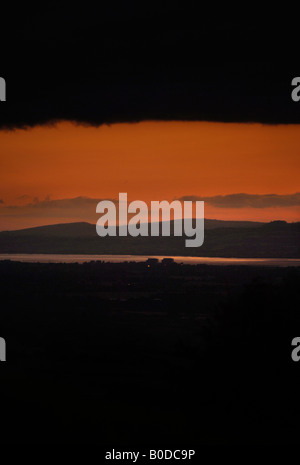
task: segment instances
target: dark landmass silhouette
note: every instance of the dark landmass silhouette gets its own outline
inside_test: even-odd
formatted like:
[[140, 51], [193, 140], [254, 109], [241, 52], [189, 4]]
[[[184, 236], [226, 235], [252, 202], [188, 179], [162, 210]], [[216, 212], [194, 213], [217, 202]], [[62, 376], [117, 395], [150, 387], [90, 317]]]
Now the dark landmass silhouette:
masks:
[[152, 260], [138, 263], [105, 263], [65, 264], [21, 263], [0, 260], [0, 334], [7, 342], [7, 361], [0, 371], [1, 407], [1, 421], [5, 425], [0, 442], [61, 444], [96, 443], [118, 446], [168, 444], [174, 445], [231, 444], [297, 444], [299, 440], [299, 392], [300, 372], [298, 364], [291, 360], [291, 340], [300, 334], [300, 268], [194, 265], [180, 265], [169, 260], [159, 263]]
[[109, 236], [102, 238], [97, 235], [95, 225], [86, 222], [50, 225], [14, 231], [6, 231], [0, 232], [0, 253], [87, 254], [114, 254], [180, 256], [254, 258], [300, 258], [300, 223], [287, 223], [283, 221], [274, 221], [270, 223], [209, 220], [205, 221], [205, 233], [204, 244], [197, 248], [185, 248], [185, 236], [176, 237], [172, 234], [173, 226], [172, 222], [170, 237], [130, 237], [113, 237]]

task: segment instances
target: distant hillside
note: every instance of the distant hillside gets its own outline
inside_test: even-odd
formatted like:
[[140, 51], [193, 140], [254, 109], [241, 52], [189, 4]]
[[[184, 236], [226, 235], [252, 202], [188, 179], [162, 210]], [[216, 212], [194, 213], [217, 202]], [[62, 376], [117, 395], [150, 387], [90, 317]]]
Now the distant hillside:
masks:
[[71, 254], [114, 254], [170, 255], [251, 258], [300, 258], [300, 223], [289, 224], [283, 221], [277, 221], [269, 223], [241, 222], [232, 222], [213, 220], [205, 220], [205, 237], [203, 246], [198, 248], [185, 248], [185, 237], [139, 237], [135, 238], [129, 237], [112, 237], [100, 238], [96, 233], [95, 225], [87, 223], [77, 223], [59, 224], [26, 229], [17, 231], [0, 232], [0, 253], [48, 253]]
[[[8, 234], [15, 236], [21, 235], [24, 236], [38, 236], [42, 235], [53, 236], [61, 236], [65, 235], [72, 236], [95, 236], [95, 225], [87, 222], [74, 222], [72, 223], [63, 223], [29, 228], [13, 231], [4, 231], [0, 232], [0, 236]], [[266, 223], [247, 221], [229, 221], [210, 219], [205, 219], [205, 229], [229, 228], [253, 228], [264, 225]], [[171, 225], [175, 222], [171, 221]]]

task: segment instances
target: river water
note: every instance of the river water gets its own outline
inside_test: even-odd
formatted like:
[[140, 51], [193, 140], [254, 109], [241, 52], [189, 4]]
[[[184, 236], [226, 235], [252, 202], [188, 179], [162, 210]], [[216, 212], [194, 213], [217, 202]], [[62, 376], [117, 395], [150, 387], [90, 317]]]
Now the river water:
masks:
[[[93, 261], [97, 261], [112, 262], [116, 263], [121, 262], [131, 262], [129, 261], [141, 262], [145, 261], [149, 258], [155, 258], [162, 260], [165, 256], [132, 255], [101, 255], [51, 254], [0, 254], [0, 261], [4, 260], [8, 260], [26, 262], [53, 263], [83, 263]], [[243, 265], [266, 266], [278, 266], [282, 267], [293, 266], [300, 266], [300, 259], [287, 259], [281, 258], [277, 259], [253, 258], [233, 258], [211, 257], [198, 257], [175, 256], [166, 258], [173, 258], [175, 262], [179, 263], [190, 264], [224, 265]]]

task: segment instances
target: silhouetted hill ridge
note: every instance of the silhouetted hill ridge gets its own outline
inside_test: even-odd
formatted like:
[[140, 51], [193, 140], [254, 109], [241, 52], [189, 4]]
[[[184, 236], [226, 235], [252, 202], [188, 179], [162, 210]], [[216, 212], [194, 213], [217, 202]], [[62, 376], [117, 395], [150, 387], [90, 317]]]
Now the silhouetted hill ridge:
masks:
[[206, 220], [204, 244], [200, 247], [192, 248], [185, 247], [186, 236], [178, 237], [172, 236], [146, 237], [99, 237], [96, 232], [95, 225], [87, 223], [70, 223], [45, 226], [17, 231], [5, 232], [0, 232], [0, 253], [55, 254], [97, 254], [134, 255], [194, 256], [246, 258], [300, 258], [300, 223], [288, 223], [281, 221], [275, 221], [267, 224], [261, 223], [255, 226], [238, 226], [233, 222], [219, 222], [215, 220]]
[[[60, 235], [77, 236], [79, 235], [96, 236], [96, 225], [88, 222], [73, 222], [71, 223], [61, 223], [50, 225], [40, 226], [34, 227], [11, 231], [4, 231], [0, 232], [0, 237], [4, 235], [15, 236], [20, 235], [24, 236], [29, 235]], [[266, 224], [261, 222], [243, 221], [231, 221], [211, 219], [205, 219], [205, 229], [229, 228], [254, 228]], [[172, 227], [175, 221], [171, 221], [171, 229]]]

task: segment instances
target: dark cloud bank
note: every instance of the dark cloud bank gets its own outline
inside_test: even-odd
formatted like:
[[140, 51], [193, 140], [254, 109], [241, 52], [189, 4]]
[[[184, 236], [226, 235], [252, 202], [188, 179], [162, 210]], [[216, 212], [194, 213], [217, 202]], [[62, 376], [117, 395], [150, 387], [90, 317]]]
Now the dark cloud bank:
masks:
[[[18, 7], [18, 16], [12, 7], [9, 14], [4, 14], [0, 34], [1, 44], [1, 74], [7, 81], [7, 101], [0, 104], [0, 128], [28, 127], [63, 120], [94, 125], [119, 122], [135, 122], [145, 120], [199, 120], [233, 122], [300, 123], [300, 106], [291, 100], [291, 80], [300, 73], [294, 59], [291, 63], [281, 61], [287, 55], [283, 40], [284, 20], [263, 22], [258, 15], [250, 20], [248, 13], [237, 21], [216, 15], [210, 16], [194, 11], [188, 6], [168, 5], [157, 9], [145, 2], [142, 10], [126, 2], [121, 7], [101, 6], [101, 10], [78, 8], [73, 5], [71, 10], [61, 6], [47, 5], [40, 10], [29, 11], [27, 3]], [[289, 15], [289, 30], [293, 29]], [[293, 41], [289, 41], [288, 50], [292, 47]]]
[[268, 194], [261, 195], [257, 194], [253, 194], [237, 193], [238, 194], [223, 195], [225, 196], [219, 195], [210, 197], [190, 196], [183, 196], [178, 200], [187, 201], [193, 201], [202, 200], [215, 207], [222, 208], [260, 208], [283, 207], [291, 207], [300, 206], [300, 193], [290, 194], [286, 195]]
[[[288, 194], [289, 195], [266, 194], [262, 195], [239, 193], [240, 194], [220, 195], [208, 197], [202, 196], [184, 196], [179, 198], [180, 201], [194, 201], [201, 200], [212, 206], [219, 208], [261, 208], [284, 207], [295, 207], [300, 206], [300, 193]], [[52, 210], [56, 212], [61, 211], [65, 212], [69, 211], [86, 212], [90, 212], [95, 213], [96, 205], [102, 200], [109, 200], [118, 205], [118, 199], [110, 199], [92, 198], [81, 196], [73, 198], [57, 199], [46, 198], [45, 200], [34, 199], [24, 205], [2, 205], [2, 213], [13, 214], [23, 212], [40, 214], [41, 211], [48, 211]]]

